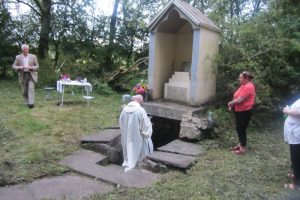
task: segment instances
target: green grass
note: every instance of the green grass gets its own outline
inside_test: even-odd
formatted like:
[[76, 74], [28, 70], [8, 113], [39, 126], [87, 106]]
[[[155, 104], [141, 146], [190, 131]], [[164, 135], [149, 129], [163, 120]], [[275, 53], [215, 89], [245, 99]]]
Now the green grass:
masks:
[[[219, 110], [217, 114], [222, 121], [222, 125], [228, 127], [220, 133], [220, 138], [213, 140], [205, 140], [200, 142], [207, 150], [190, 169], [185, 172], [173, 170], [161, 175], [162, 180], [145, 189], [123, 188], [117, 188], [111, 193], [104, 195], [96, 195], [87, 199], [93, 200], [100, 199], [193, 199], [202, 200], [213, 199], [236, 200], [285, 199], [289, 196], [300, 197], [299, 193], [289, 193], [283, 188], [283, 184], [291, 181], [287, 177], [290, 165], [288, 145], [283, 142], [282, 129], [283, 122], [279, 120], [268, 123], [273, 125], [257, 128], [253, 122], [248, 132], [248, 138], [249, 150], [247, 154], [242, 156], [235, 156], [228, 150], [237, 140], [235, 132], [226, 121], [233, 118], [230, 114], [222, 115]], [[30, 110], [23, 105], [20, 92], [16, 81], [0, 81], [0, 140], [0, 185], [14, 184], [24, 182], [29, 182], [40, 177], [62, 175], [70, 170], [58, 164], [63, 157], [80, 148], [79, 143], [81, 137], [95, 132], [116, 124], [121, 101], [121, 95], [115, 94], [108, 96], [93, 94], [95, 98], [88, 109], [85, 102], [81, 101], [80, 95], [67, 97], [64, 107], [56, 107], [56, 99], [49, 100], [44, 105], [43, 100], [46, 93], [42, 90], [36, 90], [36, 107]], [[252, 121], [255, 121], [255, 115]]]
[[29, 182], [39, 177], [59, 175], [68, 171], [68, 169], [58, 164], [59, 160], [68, 154], [80, 148], [79, 145], [80, 138], [84, 136], [117, 124], [117, 119], [119, 112], [121, 101], [121, 95], [115, 94], [109, 96], [105, 96], [94, 93], [95, 99], [92, 100], [90, 107], [87, 107], [86, 102], [81, 99], [81, 90], [74, 87], [75, 96], [70, 95], [67, 91], [65, 106], [61, 107], [56, 106], [57, 100], [56, 91], [52, 93], [52, 99], [48, 100], [44, 103], [45, 91], [42, 89], [36, 89], [36, 104], [34, 109], [30, 110], [24, 105], [19, 87], [17, 81], [0, 81], [0, 146], [0, 185], [14, 184], [22, 182]]
[[[135, 189], [115, 190], [114, 192], [104, 196], [95, 196], [90, 198], [91, 200], [102, 199], [191, 199], [199, 200], [216, 199], [254, 200], [269, 199], [285, 199], [288, 197], [300, 195], [297, 193], [290, 193], [283, 188], [283, 184], [291, 181], [286, 176], [289, 169], [289, 158], [288, 145], [284, 144], [281, 131], [280, 129], [273, 129], [261, 131], [256, 131], [252, 129], [249, 134], [249, 151], [246, 155], [240, 156], [233, 155], [229, 150], [228, 146], [217, 140], [207, 140], [200, 143], [207, 148], [206, 154], [198, 158], [198, 162], [190, 169], [186, 172], [176, 171], [171, 171], [163, 175], [162, 181], [145, 189]], [[233, 132], [231, 136], [235, 136]]]

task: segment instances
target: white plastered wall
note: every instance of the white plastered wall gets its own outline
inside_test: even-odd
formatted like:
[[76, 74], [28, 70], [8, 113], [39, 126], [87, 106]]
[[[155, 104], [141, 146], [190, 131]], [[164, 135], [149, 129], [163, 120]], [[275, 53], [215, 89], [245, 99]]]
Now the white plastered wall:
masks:
[[174, 59], [174, 52], [175, 44], [174, 40], [176, 35], [168, 33], [161, 33], [159, 32], [155, 34], [155, 44], [154, 55], [155, 59], [153, 63], [153, 72], [152, 77], [149, 77], [152, 79], [153, 97], [154, 99], [158, 99], [163, 98], [164, 90], [164, 83], [168, 82], [168, 79], [171, 75], [173, 71]]
[[187, 22], [178, 32], [175, 39], [176, 41], [175, 48], [174, 71], [182, 71], [182, 66], [183, 62], [191, 62], [192, 56], [193, 35], [193, 31], [190, 24]]
[[200, 30], [200, 41], [199, 62], [197, 65], [198, 69], [197, 71], [198, 73], [196, 97], [195, 101], [191, 104], [196, 105], [200, 105], [210, 100], [215, 96], [216, 88], [216, 84], [217, 68], [213, 64], [213, 60], [217, 54], [219, 49], [219, 34], [215, 32], [202, 27]]

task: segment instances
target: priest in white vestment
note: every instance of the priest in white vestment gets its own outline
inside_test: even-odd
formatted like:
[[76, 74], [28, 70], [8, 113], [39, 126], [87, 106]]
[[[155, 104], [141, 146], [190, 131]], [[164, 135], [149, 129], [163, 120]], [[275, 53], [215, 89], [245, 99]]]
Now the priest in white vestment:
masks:
[[151, 139], [152, 131], [152, 125], [144, 109], [140, 105], [143, 101], [143, 97], [140, 95], [136, 95], [132, 97], [132, 101], [123, 109], [119, 119], [119, 121], [121, 132], [121, 140], [124, 160], [122, 166], [125, 167], [125, 172], [135, 167], [138, 161], [150, 154], [153, 153], [153, 144]]

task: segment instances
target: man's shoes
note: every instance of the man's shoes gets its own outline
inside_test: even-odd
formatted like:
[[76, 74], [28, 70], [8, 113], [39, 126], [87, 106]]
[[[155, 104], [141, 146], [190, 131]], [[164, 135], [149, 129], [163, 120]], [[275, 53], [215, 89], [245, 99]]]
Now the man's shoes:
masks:
[[30, 109], [34, 108], [34, 105], [32, 104], [28, 104], [28, 108]]

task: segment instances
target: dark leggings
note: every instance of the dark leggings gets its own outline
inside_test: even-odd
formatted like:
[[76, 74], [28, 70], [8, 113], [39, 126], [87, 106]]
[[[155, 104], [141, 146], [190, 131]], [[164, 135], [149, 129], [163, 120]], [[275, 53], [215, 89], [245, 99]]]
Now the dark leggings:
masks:
[[290, 152], [292, 167], [294, 175], [294, 184], [298, 186], [300, 186], [300, 144], [290, 144]]
[[245, 147], [247, 142], [246, 130], [248, 125], [251, 118], [252, 112], [251, 110], [246, 110], [248, 111], [243, 111], [235, 112], [236, 124], [236, 131], [238, 135], [239, 141], [241, 146]]

